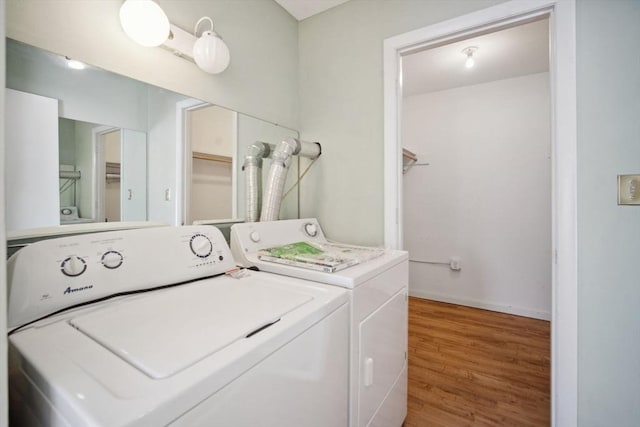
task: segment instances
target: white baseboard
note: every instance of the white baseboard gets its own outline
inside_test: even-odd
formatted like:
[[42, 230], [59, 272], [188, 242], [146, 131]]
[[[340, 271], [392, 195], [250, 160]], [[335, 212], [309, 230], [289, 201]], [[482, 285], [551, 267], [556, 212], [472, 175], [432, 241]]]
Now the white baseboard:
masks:
[[499, 312], [527, 317], [532, 318], [549, 321], [551, 320], [551, 313], [533, 310], [525, 308], [498, 304], [488, 302], [462, 298], [452, 296], [433, 293], [421, 290], [411, 290], [410, 288], [409, 293], [410, 296], [442, 302], [467, 306]]

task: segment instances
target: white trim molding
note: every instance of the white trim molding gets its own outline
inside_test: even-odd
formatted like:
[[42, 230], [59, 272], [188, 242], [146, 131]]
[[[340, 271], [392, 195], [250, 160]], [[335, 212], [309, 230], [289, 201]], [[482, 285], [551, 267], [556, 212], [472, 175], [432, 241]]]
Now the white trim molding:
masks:
[[189, 111], [205, 107], [212, 104], [196, 99], [187, 99], [176, 103], [176, 164], [175, 201], [174, 224], [184, 226], [189, 214], [190, 203], [191, 167], [191, 149], [190, 140], [188, 134], [188, 126], [186, 126], [186, 119]]
[[105, 193], [106, 177], [104, 147], [101, 138], [105, 134], [119, 130], [120, 128], [112, 126], [105, 126], [92, 127], [92, 171], [92, 186], [93, 190], [92, 205], [92, 219], [96, 222], [104, 222], [105, 218]]
[[402, 80], [401, 57], [417, 50], [452, 40], [459, 40], [489, 31], [520, 24], [542, 16], [550, 16], [550, 76], [551, 80], [553, 161], [552, 170], [552, 240], [553, 244], [552, 307], [551, 317], [552, 329], [552, 425], [559, 427], [577, 427], [577, 159], [576, 78], [576, 49], [575, 0], [512, 0], [498, 5], [386, 39], [383, 46], [384, 78], [384, 234], [386, 248], [403, 248], [402, 199], [402, 165], [401, 120]]
[[442, 294], [423, 290], [408, 291], [410, 296], [435, 301], [478, 308], [496, 312], [509, 314], [547, 321], [551, 321], [551, 313], [547, 311], [538, 311], [523, 307], [484, 301], [474, 299]]

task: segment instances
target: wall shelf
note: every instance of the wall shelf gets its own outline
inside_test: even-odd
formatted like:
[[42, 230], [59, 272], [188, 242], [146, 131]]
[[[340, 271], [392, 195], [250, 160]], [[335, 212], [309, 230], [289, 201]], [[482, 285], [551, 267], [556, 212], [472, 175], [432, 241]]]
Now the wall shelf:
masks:
[[411, 151], [407, 149], [403, 148], [402, 155], [403, 159], [403, 175], [410, 169], [414, 166], [426, 166], [430, 163], [419, 163], [417, 155]]

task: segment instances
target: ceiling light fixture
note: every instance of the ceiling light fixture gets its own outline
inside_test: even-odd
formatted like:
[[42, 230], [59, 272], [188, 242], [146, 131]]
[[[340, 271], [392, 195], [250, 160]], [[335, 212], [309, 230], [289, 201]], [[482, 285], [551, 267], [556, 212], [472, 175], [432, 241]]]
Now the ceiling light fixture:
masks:
[[159, 46], [166, 41], [170, 34], [170, 24], [168, 18], [160, 6], [152, 0], [125, 0], [120, 9], [119, 15], [121, 24], [124, 31], [130, 39], [143, 46], [148, 47], [154, 47]]
[[[213, 29], [213, 20], [208, 17], [203, 17], [196, 22], [194, 35], [170, 23], [166, 15], [159, 5], [152, 0], [125, 0], [120, 9], [120, 19], [123, 30], [130, 39], [143, 46], [149, 47], [162, 46], [172, 51], [178, 56], [194, 61], [199, 68], [208, 73], [215, 74], [222, 72], [228, 67], [230, 60], [230, 55], [228, 47], [222, 39]], [[199, 25], [204, 21], [209, 21], [211, 29], [203, 32], [199, 38], [197, 32]]]
[[467, 68], [471, 68], [475, 65], [475, 61], [473, 57], [474, 53], [478, 50], [478, 47], [473, 46], [469, 46], [462, 50], [462, 53], [467, 56], [465, 63], [465, 67]]

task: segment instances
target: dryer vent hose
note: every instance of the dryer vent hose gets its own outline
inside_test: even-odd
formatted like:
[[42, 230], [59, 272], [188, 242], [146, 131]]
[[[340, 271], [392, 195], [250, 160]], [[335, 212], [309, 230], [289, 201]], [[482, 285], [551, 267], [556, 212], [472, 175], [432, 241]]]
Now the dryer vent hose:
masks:
[[269, 144], [261, 142], [257, 142], [248, 147], [247, 154], [243, 165], [243, 169], [246, 175], [246, 186], [245, 190], [246, 204], [246, 222], [258, 222], [261, 207], [262, 169], [263, 158], [268, 157], [271, 151]]
[[276, 148], [272, 156], [272, 161], [267, 180], [263, 205], [260, 217], [260, 221], [274, 221], [279, 220], [279, 216], [281, 204], [283, 198], [284, 188], [292, 156], [298, 155], [312, 159], [317, 158], [321, 153], [321, 147], [319, 143], [304, 142], [294, 138], [290, 138], [281, 142]]

